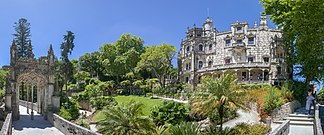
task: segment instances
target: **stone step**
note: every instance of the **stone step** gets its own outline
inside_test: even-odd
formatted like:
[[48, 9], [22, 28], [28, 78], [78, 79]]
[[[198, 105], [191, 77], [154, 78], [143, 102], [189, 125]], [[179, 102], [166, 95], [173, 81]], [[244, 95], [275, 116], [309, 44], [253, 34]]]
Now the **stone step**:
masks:
[[299, 117], [310, 118], [314, 118], [314, 115], [310, 115], [300, 114], [289, 114], [289, 117]]
[[[309, 126], [313, 126], [314, 123], [313, 122], [305, 121], [290, 121], [290, 125], [296, 125]], [[281, 124], [286, 121], [275, 121], [274, 123], [279, 124]]]
[[314, 118], [308, 117], [287, 117], [283, 119], [285, 120], [298, 121], [306, 121], [313, 122], [314, 120]]

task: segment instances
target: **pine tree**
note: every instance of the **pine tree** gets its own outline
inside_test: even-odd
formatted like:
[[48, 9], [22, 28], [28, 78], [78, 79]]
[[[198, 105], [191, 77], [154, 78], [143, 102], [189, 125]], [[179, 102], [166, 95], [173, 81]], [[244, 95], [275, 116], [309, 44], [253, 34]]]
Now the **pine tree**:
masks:
[[29, 58], [28, 51], [33, 48], [32, 47], [30, 43], [31, 42], [30, 35], [31, 37], [30, 30], [30, 23], [28, 23], [26, 19], [22, 18], [17, 22], [15, 22], [14, 28], [16, 33], [14, 34], [13, 34], [15, 42], [18, 48], [18, 58]]

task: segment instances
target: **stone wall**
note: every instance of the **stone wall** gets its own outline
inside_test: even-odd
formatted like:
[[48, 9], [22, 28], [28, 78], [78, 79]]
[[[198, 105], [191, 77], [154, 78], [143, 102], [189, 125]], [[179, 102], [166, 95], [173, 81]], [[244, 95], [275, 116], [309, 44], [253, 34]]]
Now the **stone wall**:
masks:
[[272, 131], [269, 135], [288, 135], [289, 133], [290, 124], [290, 120], [286, 120], [286, 121], [279, 126], [279, 127]]
[[302, 106], [301, 105], [298, 101], [291, 101], [293, 102], [289, 102], [283, 105], [282, 106], [275, 109], [271, 112], [272, 120], [275, 121], [283, 120], [283, 118], [290, 116], [288, 115], [294, 112], [295, 110], [296, 109]]
[[321, 126], [322, 130], [321, 128], [322, 132], [321, 132], [323, 135], [324, 127], [324, 105], [318, 105], [318, 109], [316, 113], [315, 111], [315, 117], [317, 117], [317, 119], [315, 119], [317, 123], [316, 122], [317, 126], [316, 124], [318, 131], [320, 129], [319, 126]]
[[68, 135], [100, 135], [100, 134], [89, 130], [89, 129], [83, 127], [75, 124], [63, 118], [56, 114], [49, 114], [48, 119], [48, 121], [52, 123], [56, 128], [60, 130], [63, 134]]
[[11, 135], [12, 133], [12, 113], [8, 113], [1, 129], [0, 134], [1, 135]]

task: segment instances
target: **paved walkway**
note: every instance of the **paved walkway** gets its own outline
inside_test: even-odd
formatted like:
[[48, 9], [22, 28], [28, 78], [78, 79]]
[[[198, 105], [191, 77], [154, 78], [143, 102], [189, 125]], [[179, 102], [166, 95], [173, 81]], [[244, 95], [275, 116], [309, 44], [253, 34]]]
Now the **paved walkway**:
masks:
[[254, 124], [259, 123], [259, 117], [257, 113], [252, 111], [245, 111], [241, 109], [240, 109], [237, 111], [238, 117], [235, 118], [224, 123], [223, 126], [224, 128], [227, 127], [231, 128], [235, 126], [236, 124], [244, 122], [247, 123]]
[[171, 98], [162, 97], [158, 96], [153, 96], [154, 98], [158, 98], [166, 100], [169, 100], [181, 103], [188, 104], [189, 103], [188, 100], [182, 100]]
[[[31, 115], [27, 114], [27, 108], [22, 106], [19, 106], [20, 116], [20, 120], [16, 121], [13, 121], [13, 125], [12, 134], [15, 135], [65, 135], [62, 133], [57, 129], [51, 125], [48, 121], [44, 120], [43, 116], [42, 116], [35, 111], [34, 112], [34, 120], [31, 120], [30, 116]], [[31, 112], [31, 111], [32, 110], [28, 111]]]

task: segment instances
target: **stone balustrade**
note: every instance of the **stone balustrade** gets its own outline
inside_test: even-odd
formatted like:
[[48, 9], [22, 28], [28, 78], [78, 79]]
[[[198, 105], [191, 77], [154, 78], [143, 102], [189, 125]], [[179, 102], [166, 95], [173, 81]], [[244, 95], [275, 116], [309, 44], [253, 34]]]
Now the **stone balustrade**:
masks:
[[323, 115], [320, 115], [320, 110], [318, 110], [322, 107], [324, 107], [324, 106], [318, 105], [317, 105], [315, 110], [314, 121], [314, 131], [315, 135], [323, 135], [323, 132], [321, 124], [321, 117], [324, 117]]
[[1, 129], [0, 134], [1, 135], [11, 135], [12, 133], [12, 113], [8, 113]]
[[277, 128], [271, 132], [270, 133], [269, 135], [288, 135], [289, 133], [290, 124], [290, 120], [287, 120], [284, 122]]
[[88, 129], [73, 123], [63, 118], [56, 114], [49, 114], [48, 118], [49, 122], [50, 122], [59, 130], [64, 134], [69, 135], [100, 135], [99, 133], [91, 131]]
[[[27, 108], [27, 101], [21, 100], [19, 100], [19, 105], [23, 106]], [[33, 103], [33, 110], [37, 111], [38, 113], [39, 111], [37, 105], [37, 103]], [[31, 109], [31, 105], [32, 106], [30, 101], [28, 104], [28, 108]]]
[[283, 120], [284, 118], [289, 116], [289, 114], [293, 113], [295, 110], [296, 109], [302, 106], [301, 105], [298, 101], [291, 101], [293, 102], [289, 102], [283, 105], [282, 106], [275, 109], [271, 112], [272, 120], [275, 121]]

